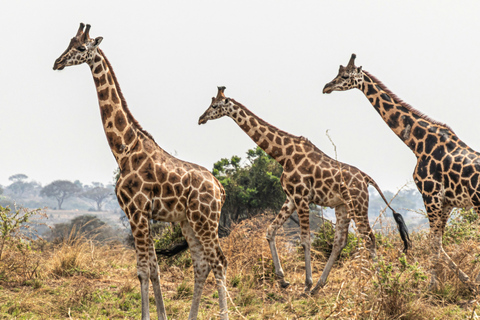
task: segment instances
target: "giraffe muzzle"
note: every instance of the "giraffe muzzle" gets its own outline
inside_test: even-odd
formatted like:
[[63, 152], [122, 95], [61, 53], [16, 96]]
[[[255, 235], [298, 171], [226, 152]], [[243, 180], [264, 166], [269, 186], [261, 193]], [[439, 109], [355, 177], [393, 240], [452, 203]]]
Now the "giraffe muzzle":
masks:
[[323, 89], [323, 93], [329, 94], [334, 91], [333, 89], [333, 85], [330, 83], [329, 83], [325, 85]]
[[207, 123], [208, 119], [204, 118], [206, 117], [201, 116], [198, 121], [198, 124], [201, 125]]
[[65, 67], [65, 63], [61, 60], [63, 59], [57, 59], [54, 64], [53, 69], [54, 70], [63, 70]]

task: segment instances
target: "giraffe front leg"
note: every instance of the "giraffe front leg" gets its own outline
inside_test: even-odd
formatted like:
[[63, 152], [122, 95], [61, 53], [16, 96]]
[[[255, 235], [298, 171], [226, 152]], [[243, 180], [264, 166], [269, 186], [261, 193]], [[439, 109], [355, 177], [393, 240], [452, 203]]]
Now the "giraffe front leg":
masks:
[[290, 283], [284, 279], [284, 272], [281, 265], [276, 246], [275, 238], [277, 230], [283, 225], [288, 218], [294, 211], [294, 205], [292, 201], [287, 198], [280, 211], [273, 221], [269, 226], [266, 233], [266, 238], [269, 244], [275, 269], [275, 273], [281, 287], [284, 288], [289, 287]]
[[348, 228], [350, 223], [350, 219], [347, 215], [346, 211], [345, 206], [335, 207], [336, 218], [336, 222], [334, 240], [332, 251], [325, 267], [320, 278], [311, 293], [314, 296], [326, 283], [329, 274], [334, 263], [347, 243], [348, 233]]
[[165, 307], [162, 294], [160, 282], [159, 271], [157, 260], [157, 257], [155, 251], [153, 237], [149, 233], [149, 258], [150, 276], [150, 280], [152, 283], [155, 299], [157, 312], [157, 316], [159, 320], [165, 320], [167, 319]]
[[149, 247], [150, 239], [148, 231], [148, 219], [139, 212], [135, 212], [134, 215], [139, 215], [138, 223], [136, 224], [131, 223], [132, 231], [134, 238], [137, 262], [137, 273], [141, 288], [142, 320], [150, 320], [149, 307], [149, 283], [150, 277], [149, 254]]

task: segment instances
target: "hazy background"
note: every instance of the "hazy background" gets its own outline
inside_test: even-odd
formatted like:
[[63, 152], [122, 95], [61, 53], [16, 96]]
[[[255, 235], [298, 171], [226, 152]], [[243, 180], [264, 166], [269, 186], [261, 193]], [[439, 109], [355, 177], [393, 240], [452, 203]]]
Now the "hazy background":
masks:
[[8, 176], [23, 173], [45, 185], [56, 179], [109, 183], [117, 166], [108, 146], [101, 123], [96, 93], [90, 70], [86, 65], [69, 67], [60, 72], [52, 70], [54, 61], [64, 50], [82, 22], [92, 24], [91, 37], [103, 36], [102, 49], [111, 62], [131, 111], [143, 127], [153, 135], [160, 146], [181, 159], [201, 164], [209, 169], [222, 157], [243, 156], [255, 144], [229, 117], [198, 126], [198, 118], [208, 106], [219, 85], [227, 86], [226, 95], [242, 103], [263, 119], [287, 132], [307, 137], [328, 155], [335, 156], [332, 145], [325, 133], [327, 129], [336, 145], [339, 160], [356, 166], [371, 175], [383, 189], [395, 190], [409, 182], [416, 162], [413, 154], [390, 130], [360, 91], [337, 92], [325, 96], [321, 93], [324, 85], [335, 77], [340, 64], [346, 65], [352, 52], [357, 54], [357, 64], [377, 77], [402, 99], [436, 120], [448, 123], [470, 147], [480, 151], [480, 137], [478, 133], [480, 72], [479, 18], [480, 1], [436, 1], [141, 1], [134, 2], [104, 1], [3, 1], [0, 5], [1, 64], [0, 69], [0, 185], [9, 185]]

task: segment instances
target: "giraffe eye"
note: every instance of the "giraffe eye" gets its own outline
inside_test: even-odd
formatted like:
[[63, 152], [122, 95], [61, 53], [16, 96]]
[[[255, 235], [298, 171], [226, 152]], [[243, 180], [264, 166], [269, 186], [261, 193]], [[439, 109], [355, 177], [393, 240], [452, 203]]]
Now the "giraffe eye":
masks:
[[79, 46], [81, 47], [77, 47], [77, 50], [81, 52], [85, 51], [86, 49], [86, 47], [84, 46]]
[[215, 109], [219, 106], [214, 104], [213, 104], [212, 107], [214, 109]]
[[346, 80], [346, 79], [350, 78], [346, 75], [342, 75], [341, 77]]

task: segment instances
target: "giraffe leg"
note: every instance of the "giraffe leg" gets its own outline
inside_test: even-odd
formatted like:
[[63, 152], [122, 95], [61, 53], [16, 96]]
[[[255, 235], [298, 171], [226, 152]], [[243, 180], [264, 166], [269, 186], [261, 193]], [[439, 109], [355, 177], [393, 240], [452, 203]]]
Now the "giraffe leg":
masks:
[[347, 243], [348, 229], [350, 223], [350, 219], [347, 215], [346, 209], [344, 205], [335, 208], [336, 217], [336, 221], [334, 241], [333, 248], [329, 258], [320, 278], [311, 293], [314, 296], [326, 283], [329, 274], [334, 263]]
[[276, 232], [285, 222], [288, 218], [294, 211], [294, 206], [293, 201], [289, 200], [287, 196], [287, 199], [283, 205], [280, 211], [273, 221], [269, 226], [266, 233], [266, 238], [269, 244], [275, 269], [276, 275], [281, 287], [284, 288], [288, 287], [290, 283], [284, 280], [284, 272], [281, 265], [278, 254], [275, 241]]
[[460, 280], [468, 285], [473, 290], [468, 276], [455, 264], [444, 250], [442, 244], [443, 233], [451, 211], [453, 207], [449, 206], [445, 206], [440, 210], [438, 207], [437, 202], [432, 201], [429, 203], [425, 203], [426, 206], [430, 224], [431, 236], [432, 258], [431, 257], [432, 264], [430, 285], [429, 286], [430, 290], [438, 290], [438, 282], [436, 270], [441, 257], [446, 262], [450, 269], [456, 273]]
[[[441, 236], [440, 237], [440, 242], [437, 238], [435, 241], [437, 246], [440, 246], [438, 250], [440, 255], [444, 260], [452, 271], [457, 275], [460, 280], [468, 286], [471, 291], [475, 292], [477, 289], [474, 283], [471, 282], [469, 277], [455, 264], [444, 250], [442, 245]], [[442, 210], [442, 222], [441, 233], [443, 236], [443, 231], [450, 215], [452, 207], [447, 207]], [[476, 212], [479, 212], [476, 207]], [[477, 278], [478, 280], [478, 275]]]
[[365, 246], [368, 251], [373, 262], [377, 262], [376, 245], [376, 241], [375, 236], [371, 227], [368, 220], [368, 211], [365, 211], [364, 215], [354, 218], [356, 228], [359, 233], [360, 237], [364, 240]]
[[300, 235], [301, 240], [301, 244], [304, 249], [305, 261], [305, 293], [310, 293], [310, 290], [313, 284], [312, 276], [311, 259], [311, 251], [310, 232], [309, 215], [310, 211], [309, 209], [308, 202], [301, 200], [297, 205], [297, 211], [299, 218], [301, 232]]
[[[221, 249], [218, 236], [218, 222], [205, 219], [192, 219], [192, 217], [218, 217], [221, 212], [214, 212], [202, 205], [192, 204], [191, 208], [187, 211], [187, 219], [196, 237], [203, 248], [203, 255], [207, 260], [215, 276], [219, 298], [220, 314], [220, 320], [228, 320], [228, 314], [226, 294], [227, 294], [226, 283], [226, 275], [227, 261]], [[201, 212], [197, 209], [203, 206], [205, 211]], [[221, 208], [221, 205], [216, 206]]]
[[140, 282], [141, 290], [142, 319], [143, 320], [150, 320], [149, 307], [149, 282], [150, 276], [149, 255], [150, 239], [148, 225], [149, 223], [147, 217], [137, 211], [132, 215], [139, 215], [138, 222], [136, 225], [132, 225], [132, 230], [134, 238], [137, 262], [137, 274]]
[[188, 320], [193, 320], [197, 319], [200, 301], [204, 286], [206, 280], [211, 269], [210, 265], [207, 260], [204, 253], [203, 247], [199, 241], [195, 236], [194, 232], [190, 225], [187, 221], [183, 221], [180, 223], [182, 230], [182, 232], [188, 243], [192, 258], [194, 270], [194, 275], [195, 279], [194, 290], [191, 307]]
[[154, 242], [150, 233], [149, 235], [149, 258], [150, 276], [150, 280], [152, 283], [155, 299], [157, 312], [157, 316], [159, 320], [165, 320], [167, 319], [165, 307], [161, 290], [159, 272], [156, 253], [155, 254]]

